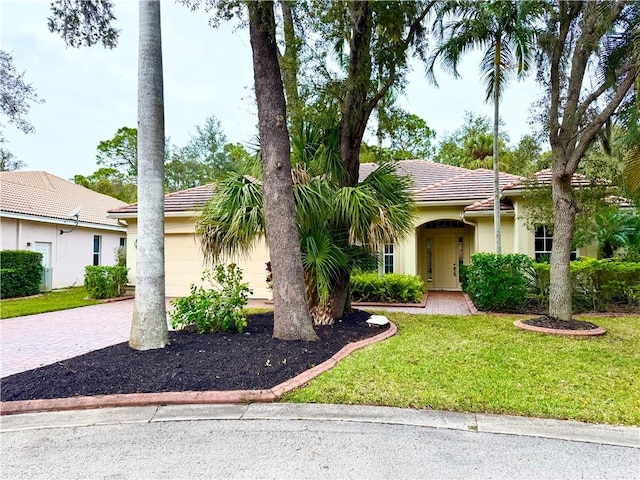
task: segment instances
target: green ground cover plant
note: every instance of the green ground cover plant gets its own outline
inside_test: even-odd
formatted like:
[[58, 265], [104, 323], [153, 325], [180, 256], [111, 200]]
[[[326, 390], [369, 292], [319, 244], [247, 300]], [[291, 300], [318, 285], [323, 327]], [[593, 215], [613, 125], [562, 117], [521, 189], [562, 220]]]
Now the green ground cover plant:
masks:
[[8, 299], [0, 301], [0, 318], [4, 319], [23, 316], [87, 306], [96, 304], [101, 302], [92, 299], [88, 299], [88, 293], [84, 287], [75, 287], [66, 289], [53, 291], [34, 296], [22, 298]]
[[588, 318], [609, 331], [604, 337], [582, 339], [540, 334], [518, 329], [513, 326], [514, 317], [481, 315], [468, 317], [412, 315], [386, 312], [387, 317], [398, 325], [398, 335], [383, 342], [356, 352], [304, 387], [285, 396], [282, 401], [299, 402], [382, 405], [468, 412], [480, 412], [575, 420], [609, 424], [640, 425], [640, 320], [639, 316]]

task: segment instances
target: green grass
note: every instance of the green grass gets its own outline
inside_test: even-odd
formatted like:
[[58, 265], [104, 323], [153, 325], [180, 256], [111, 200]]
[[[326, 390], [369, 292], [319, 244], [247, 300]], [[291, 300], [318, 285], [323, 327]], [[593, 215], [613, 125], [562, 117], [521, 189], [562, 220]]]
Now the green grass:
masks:
[[76, 287], [67, 289], [54, 291], [35, 296], [16, 299], [6, 299], [0, 301], [0, 318], [3, 319], [48, 312], [63, 310], [96, 304], [101, 302], [94, 300], [87, 300], [87, 292], [84, 287]]
[[602, 317], [588, 319], [609, 330], [604, 337], [587, 339], [567, 338], [524, 331], [513, 327], [514, 318], [505, 316], [430, 316], [387, 313], [400, 329], [394, 337], [356, 352], [306, 386], [285, 396], [282, 401], [299, 402], [382, 405], [468, 412], [480, 412], [575, 420], [609, 424], [640, 425], [640, 317]]

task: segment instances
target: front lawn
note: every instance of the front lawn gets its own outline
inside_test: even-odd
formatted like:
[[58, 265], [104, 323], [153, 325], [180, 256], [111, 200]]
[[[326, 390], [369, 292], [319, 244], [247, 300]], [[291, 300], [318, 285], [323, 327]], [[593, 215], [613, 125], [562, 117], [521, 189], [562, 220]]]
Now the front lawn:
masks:
[[282, 401], [299, 402], [382, 405], [468, 412], [481, 412], [564, 419], [613, 424], [640, 425], [640, 317], [600, 317], [587, 319], [607, 329], [605, 337], [582, 339], [545, 335], [517, 329], [512, 325], [515, 318], [507, 316], [434, 316], [385, 313], [398, 327], [398, 334], [390, 339], [356, 352], [306, 386], [285, 396]]
[[0, 301], [0, 319], [4, 319], [9, 318], [74, 308], [97, 304], [99, 301], [91, 299], [86, 299], [88, 294], [84, 287], [75, 287], [66, 289], [53, 291], [34, 296], [15, 299], [6, 299]]

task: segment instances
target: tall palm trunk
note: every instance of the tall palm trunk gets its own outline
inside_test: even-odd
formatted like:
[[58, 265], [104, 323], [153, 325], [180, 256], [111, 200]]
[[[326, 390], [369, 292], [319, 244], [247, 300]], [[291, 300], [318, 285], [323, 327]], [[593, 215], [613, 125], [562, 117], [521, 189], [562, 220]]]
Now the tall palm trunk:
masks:
[[500, 193], [499, 174], [499, 150], [498, 146], [499, 138], [499, 108], [500, 86], [500, 80], [499, 76], [500, 72], [501, 45], [500, 36], [496, 37], [496, 52], [494, 60], [494, 77], [493, 81], [494, 109], [493, 136], [493, 160], [494, 182], [494, 220], [495, 250], [496, 254], [502, 254], [501, 239]]
[[139, 350], [162, 348], [168, 344], [168, 334], [165, 299], [164, 236], [164, 113], [160, 1], [140, 1], [139, 6], [138, 127], [138, 215], [136, 294], [129, 343], [132, 348]]
[[263, 180], [263, 194], [267, 241], [269, 245], [273, 277], [274, 313], [274, 328], [273, 337], [284, 340], [299, 340], [310, 341], [317, 340], [307, 305], [299, 240], [295, 214], [295, 208], [292, 184], [289, 137], [286, 122], [286, 107], [281, 74], [278, 62], [273, 2], [248, 2], [250, 25], [250, 37], [253, 55], [254, 79], [258, 110], [259, 130], [264, 175]]

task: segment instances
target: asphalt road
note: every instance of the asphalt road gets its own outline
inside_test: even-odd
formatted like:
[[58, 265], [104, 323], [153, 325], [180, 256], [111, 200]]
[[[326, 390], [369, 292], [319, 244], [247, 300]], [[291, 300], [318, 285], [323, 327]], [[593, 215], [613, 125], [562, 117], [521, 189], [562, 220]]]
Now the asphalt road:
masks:
[[[598, 443], [602, 428], [573, 422], [543, 421], [533, 430], [528, 419], [509, 421], [521, 426], [522, 434], [491, 433], [483, 430], [504, 428], [505, 422], [498, 416], [493, 417], [372, 407], [322, 406], [255, 405], [148, 407], [19, 415], [2, 418], [1, 453], [1, 478], [6, 479], [69, 479], [92, 478], [125, 479], [271, 478], [431, 479], [640, 479], [640, 429], [609, 429], [611, 442], [631, 443], [627, 446]], [[576, 431], [576, 440], [564, 440], [552, 437], [572, 436], [571, 429]], [[540, 425], [550, 427], [546, 435]]]

